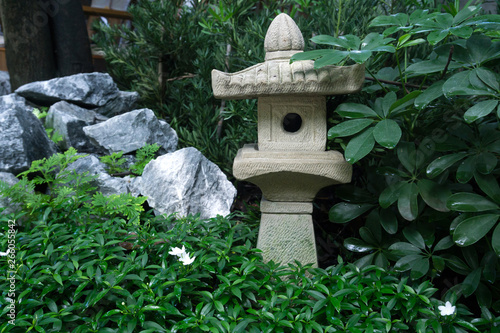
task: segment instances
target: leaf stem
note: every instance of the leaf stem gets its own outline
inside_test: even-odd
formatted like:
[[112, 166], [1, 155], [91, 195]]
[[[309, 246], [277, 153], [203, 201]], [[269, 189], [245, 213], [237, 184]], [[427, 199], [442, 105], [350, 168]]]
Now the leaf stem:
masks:
[[441, 74], [441, 79], [443, 79], [447, 71], [449, 65], [451, 61], [454, 49], [454, 45], [451, 45], [447, 62], [444, 68], [442, 75]]

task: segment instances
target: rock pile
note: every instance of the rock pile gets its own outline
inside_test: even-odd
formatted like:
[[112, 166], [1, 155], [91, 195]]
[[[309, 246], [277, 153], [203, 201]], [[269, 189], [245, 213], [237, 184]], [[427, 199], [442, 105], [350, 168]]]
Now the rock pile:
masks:
[[[104, 73], [88, 73], [30, 83], [20, 87], [12, 94], [0, 96], [0, 179], [12, 184], [17, 174], [28, 169], [33, 161], [48, 157], [57, 152], [73, 147], [80, 153], [89, 154], [69, 166], [79, 173], [87, 172], [91, 175], [97, 175], [95, 186], [105, 195], [129, 193], [148, 197], [148, 204], [159, 214], [177, 213], [183, 216], [200, 213], [202, 219], [229, 214], [231, 205], [236, 195], [236, 190], [219, 168], [194, 148], [177, 149], [178, 138], [176, 132], [165, 121], [157, 119], [150, 109], [133, 109], [139, 98], [138, 93], [120, 91], [109, 75]], [[115, 177], [107, 173], [100, 156], [121, 152], [133, 163], [133, 153], [146, 144], [158, 143], [160, 156], [146, 165], [142, 176]], [[48, 108], [44, 124], [32, 111], [43, 106]], [[48, 137], [45, 128], [49, 128], [61, 138], [57, 145]], [[2, 200], [0, 206], [5, 206], [7, 201]]]

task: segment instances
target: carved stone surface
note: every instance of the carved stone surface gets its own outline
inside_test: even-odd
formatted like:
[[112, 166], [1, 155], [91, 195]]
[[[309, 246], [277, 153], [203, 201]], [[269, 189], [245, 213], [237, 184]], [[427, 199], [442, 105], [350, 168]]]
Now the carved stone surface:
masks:
[[18, 106], [0, 112], [0, 171], [9, 172], [17, 175], [19, 173], [26, 170], [30, 167], [32, 161], [48, 157], [56, 152], [56, 148], [53, 142], [49, 139], [41, 122], [34, 114]]
[[233, 165], [233, 174], [237, 179], [252, 182], [260, 187], [265, 198], [272, 201], [311, 202], [321, 188], [332, 185], [346, 183], [350, 181], [352, 174], [352, 166], [346, 162], [341, 153], [335, 151], [311, 152], [299, 151], [263, 151], [256, 149], [255, 145], [249, 144], [239, 150]]
[[286, 14], [282, 13], [275, 18], [269, 27], [264, 44], [266, 52], [266, 61], [235, 73], [226, 73], [216, 70], [212, 70], [212, 86], [215, 98], [228, 99], [236, 99], [255, 98], [267, 95], [302, 95], [319, 96], [345, 94], [357, 92], [362, 88], [365, 75], [364, 65], [342, 66], [326, 66], [319, 69], [314, 69], [314, 61], [296, 61], [290, 65], [290, 57], [294, 54], [302, 51], [304, 47], [303, 37], [294, 21]]
[[83, 73], [64, 77], [56, 78], [46, 81], [40, 81], [29, 83], [18, 88], [15, 92], [30, 101], [43, 105], [50, 104], [63, 100], [87, 107], [98, 107], [103, 106], [119, 95], [119, 90], [109, 74], [105, 73]]
[[83, 131], [90, 138], [92, 143], [102, 148], [108, 154], [115, 152], [123, 151], [125, 154], [137, 150], [147, 144], [158, 143], [161, 147], [159, 151], [162, 154], [176, 150], [178, 139], [176, 132], [165, 122], [158, 120], [150, 109], [139, 109], [111, 118], [104, 122], [95, 125], [83, 127]]
[[159, 214], [169, 214], [178, 213], [182, 216], [199, 213], [202, 219], [207, 219], [220, 215], [224, 216], [230, 213], [230, 208], [236, 195], [236, 189], [219, 168], [205, 157], [196, 149], [191, 147], [182, 149], [159, 157], [149, 163], [145, 168], [139, 184], [140, 193], [148, 198], [146, 202]]
[[97, 114], [93, 111], [82, 108], [64, 101], [61, 101], [51, 106], [47, 114], [45, 121], [45, 126], [53, 129], [54, 132], [62, 136], [62, 141], [59, 142], [59, 146], [64, 150], [66, 150], [70, 147], [74, 147], [78, 152], [91, 152], [97, 150], [97, 149], [90, 141], [83, 131], [83, 127], [86, 126], [95, 124], [97, 120]]
[[[309, 151], [313, 150], [324, 151], [326, 147], [327, 126], [326, 121], [326, 101], [324, 96], [309, 97], [289, 96], [271, 96], [267, 97], [260, 97], [258, 101], [258, 150], [269, 150], [294, 151]], [[285, 125], [287, 117], [293, 114], [297, 118], [289, 120], [298, 122], [298, 129], [292, 127], [293, 132]]]

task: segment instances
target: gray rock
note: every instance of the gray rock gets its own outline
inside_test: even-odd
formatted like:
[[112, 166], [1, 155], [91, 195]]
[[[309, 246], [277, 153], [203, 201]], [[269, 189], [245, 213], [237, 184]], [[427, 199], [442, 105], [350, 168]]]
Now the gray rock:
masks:
[[201, 154], [197, 149], [190, 147], [158, 157], [147, 165], [139, 182], [140, 193], [148, 198], [148, 203], [157, 213], [164, 214], [178, 213], [183, 216], [200, 213], [202, 219], [212, 218], [218, 215], [226, 215], [230, 213], [230, 208], [236, 195], [236, 190], [232, 184], [218, 167]]
[[27, 111], [32, 111], [33, 107], [28, 104], [25, 98], [14, 93], [6, 95], [0, 97], [0, 113], [7, 110], [11, 109], [17, 106]]
[[134, 110], [135, 107], [139, 99], [139, 94], [136, 92], [120, 91], [117, 97], [107, 102], [104, 106], [92, 110], [107, 117], [112, 117], [118, 115]]
[[89, 155], [79, 159], [66, 167], [68, 171], [74, 171], [79, 174], [87, 172], [89, 176], [97, 175], [97, 178], [91, 182], [93, 186], [97, 187], [96, 191], [100, 192], [105, 195], [128, 193], [127, 180], [117, 177], [111, 177], [106, 171], [105, 164], [101, 162], [97, 156], [93, 155]]
[[[15, 177], [12, 173], [2, 172], [0, 172], [0, 190], [2, 186], [2, 182], [7, 184], [8, 187], [12, 187], [14, 185], [18, 182], [19, 182], [19, 179]], [[2, 211], [2, 208], [7, 208], [1, 213], [6, 215], [14, 212], [18, 206], [14, 207], [12, 206], [11, 199], [4, 197], [0, 194], [0, 211]]]
[[83, 131], [83, 127], [95, 124], [97, 120], [97, 115], [94, 111], [88, 110], [67, 102], [61, 101], [51, 106], [48, 112], [45, 122], [46, 128], [52, 128], [54, 132], [62, 136], [62, 141], [58, 142], [61, 149], [66, 150], [73, 146], [78, 152], [97, 152], [98, 148], [92, 144]]
[[41, 122], [33, 113], [29, 112], [18, 106], [14, 107], [0, 113], [0, 171], [11, 172], [9, 173], [17, 174], [28, 169], [33, 161], [48, 157], [52, 155], [56, 152], [56, 148], [53, 142], [49, 139]]
[[7, 95], [11, 93], [10, 77], [8, 72], [4, 71], [0, 71], [0, 95]]
[[108, 154], [115, 152], [123, 151], [125, 154], [136, 150], [142, 147], [146, 144], [151, 144], [156, 143], [161, 146], [159, 153], [163, 154], [176, 150], [178, 139], [176, 132], [165, 122], [158, 120], [150, 109], [139, 109], [112, 118], [99, 124], [84, 127], [83, 130], [90, 139], [92, 143], [100, 147]]
[[100, 107], [106, 104], [111, 100], [117, 98], [119, 91], [116, 85], [108, 73], [86, 73], [57, 78], [45, 81], [40, 81], [29, 83], [18, 88], [15, 92], [30, 101], [41, 105], [52, 104], [64, 100], [72, 103], [91, 108]]

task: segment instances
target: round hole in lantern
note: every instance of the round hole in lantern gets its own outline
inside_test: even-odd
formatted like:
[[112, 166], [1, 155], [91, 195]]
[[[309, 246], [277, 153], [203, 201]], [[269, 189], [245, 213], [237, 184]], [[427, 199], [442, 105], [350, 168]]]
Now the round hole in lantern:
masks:
[[284, 117], [283, 122], [283, 129], [287, 132], [293, 133], [298, 131], [301, 128], [302, 124], [302, 119], [300, 115], [296, 113], [289, 113]]

